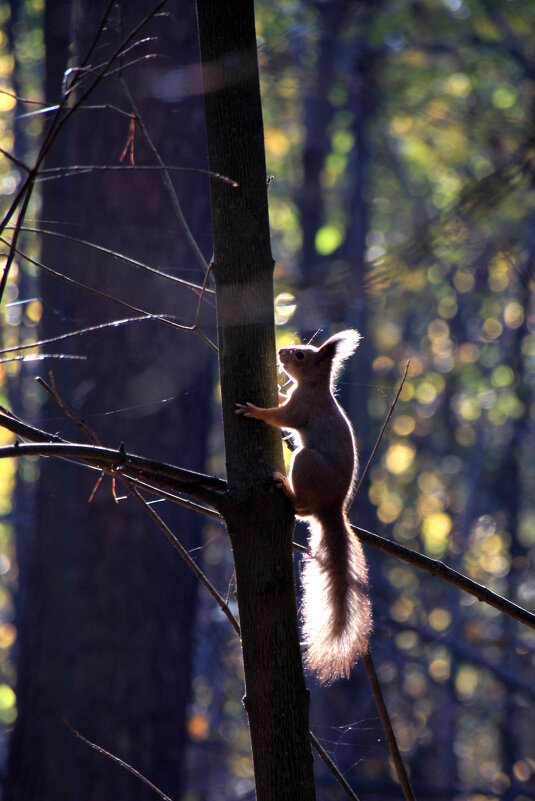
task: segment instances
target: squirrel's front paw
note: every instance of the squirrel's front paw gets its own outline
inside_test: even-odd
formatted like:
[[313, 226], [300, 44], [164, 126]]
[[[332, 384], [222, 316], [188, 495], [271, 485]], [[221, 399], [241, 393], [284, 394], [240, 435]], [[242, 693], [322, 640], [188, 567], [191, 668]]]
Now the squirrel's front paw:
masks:
[[251, 416], [251, 412], [254, 407], [251, 403], [248, 402], [244, 404], [236, 403], [236, 408], [234, 413], [239, 414], [246, 416]]

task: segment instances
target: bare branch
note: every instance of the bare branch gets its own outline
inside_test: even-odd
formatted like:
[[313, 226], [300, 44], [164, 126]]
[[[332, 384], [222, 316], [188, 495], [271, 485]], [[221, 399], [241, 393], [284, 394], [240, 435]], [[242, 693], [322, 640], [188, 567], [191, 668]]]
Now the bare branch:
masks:
[[[84, 444], [52, 441], [53, 442], [22, 443], [0, 448], [0, 458], [5, 458], [32, 455], [67, 457], [117, 476], [121, 477], [146, 479], [155, 484], [189, 494], [209, 504], [217, 509], [223, 503], [226, 490], [226, 482], [214, 476], [210, 476], [127, 453], [124, 449], [111, 449]], [[18, 425], [8, 424], [6, 428], [13, 431]], [[3, 424], [2, 415], [0, 415], [0, 423]]]
[[516, 620], [530, 627], [535, 629], [535, 614], [493, 592], [487, 588], [459, 573], [438, 560], [426, 556], [357, 526], [350, 526], [358, 536], [359, 540], [415, 566], [425, 570], [432, 575], [443, 579]]
[[[128, 171], [141, 172], [145, 171], [162, 172], [185, 172], [198, 174], [219, 180], [235, 188], [239, 186], [238, 182], [231, 178], [215, 172], [206, 169], [191, 167], [160, 165], [119, 164], [117, 165], [101, 165], [90, 164], [86, 165], [72, 165], [63, 167], [45, 168], [39, 172], [39, 176], [36, 180], [40, 182], [47, 180], [52, 177], [67, 177], [72, 174], [98, 172], [123, 171]], [[82, 110], [90, 110], [97, 107], [84, 106]], [[125, 115], [129, 114], [125, 111]]]
[[[89, 248], [103, 254], [117, 259], [150, 273], [190, 288], [198, 294], [202, 293], [202, 286], [196, 284], [185, 279], [174, 276], [123, 254], [92, 242], [49, 230], [26, 226], [22, 226], [20, 231], [50, 236], [79, 245]], [[205, 288], [205, 294], [214, 295], [215, 291], [209, 288]], [[5, 230], [13, 230], [12, 226], [8, 226]]]
[[152, 484], [188, 494], [217, 509], [224, 505], [227, 483], [222, 479], [131, 454], [127, 454], [123, 446], [117, 450], [89, 445], [67, 442], [60, 437], [50, 434], [25, 423], [0, 406], [0, 425], [18, 436], [35, 444], [17, 444], [0, 449], [0, 458], [28, 455], [56, 456], [62, 458], [70, 458], [116, 476], [148, 481]]
[[110, 759], [118, 764], [145, 784], [156, 793], [165, 801], [172, 801], [172, 799], [152, 783], [142, 774], [126, 762], [110, 752], [94, 743], [83, 736], [69, 724], [65, 718], [62, 719], [65, 724], [77, 738], [96, 751]]
[[[55, 442], [68, 444], [60, 436], [53, 435], [25, 423], [12, 413], [0, 405], [0, 425], [16, 434], [24, 440], [29, 440], [34, 442], [51, 443]], [[158, 495], [173, 502], [177, 503], [215, 519], [222, 520], [221, 515], [217, 512], [166, 491], [161, 487], [155, 486], [136, 478], [130, 476], [129, 480], [141, 488]], [[86, 465], [99, 470], [99, 466]]]
[[349, 506], [348, 511], [352, 508], [359, 494], [375, 458], [377, 451], [390, 420], [398, 400], [405, 382], [410, 364], [410, 360], [408, 360], [400, 384], [382, 426], [367, 464], [358, 483], [356, 490]]
[[[185, 331], [194, 331], [194, 327], [189, 325], [181, 324], [162, 315], [154, 315], [147, 311], [121, 300], [120, 299], [75, 280], [33, 258], [19, 248], [15, 248], [14, 252], [29, 263], [70, 285], [88, 292], [98, 297], [102, 298], [130, 311], [138, 314], [144, 317], [149, 317], [173, 328]], [[202, 334], [202, 338], [217, 352], [216, 346], [206, 337]], [[0, 236], [0, 241], [9, 247], [9, 242]], [[197, 333], [201, 336], [201, 332], [195, 331]]]
[[311, 743], [324, 763], [333, 774], [337, 781], [350, 799], [354, 801], [359, 801], [358, 796], [353, 791], [349, 784], [339, 769], [321, 745], [314, 734], [310, 732]]
[[209, 269], [206, 261], [188, 225], [167, 169], [159, 153], [152, 140], [142, 117], [125, 80], [122, 75], [120, 80], [136, 118], [146, 142], [153, 155], [156, 162], [163, 170], [162, 177], [170, 199], [174, 211], [180, 226], [197, 260], [206, 275]]
[[0, 364], [15, 362], [19, 361], [26, 362], [44, 361], [50, 359], [86, 360], [87, 356], [66, 354], [44, 354], [31, 354], [14, 356], [0, 359]]
[[240, 628], [238, 623], [226, 603], [180, 542], [165, 523], [145, 500], [127, 478], [124, 482], [133, 496], [148, 513], [162, 530], [169, 541], [180, 554], [197, 577], [216, 601], [238, 635], [240, 635]]
[[7, 353], [15, 353], [20, 351], [39, 347], [77, 336], [82, 335], [107, 328], [115, 328], [127, 324], [153, 320], [161, 317], [165, 317], [168, 315], [148, 315], [141, 317], [134, 317], [111, 321], [107, 323], [99, 324], [63, 334], [53, 337], [8, 348], [0, 349], [0, 355]]
[[[42, 164], [59, 133], [68, 120], [83, 103], [108, 72], [113, 65], [140, 31], [165, 5], [166, 0], [160, 0], [151, 12], [146, 15], [131, 31], [112, 54], [100, 72], [96, 75], [88, 88], [67, 108], [67, 96], [77, 81], [76, 77], [59, 105], [41, 146], [34, 165], [17, 193], [0, 225], [0, 234], [4, 231], [5, 227], [11, 220], [17, 209], [19, 210], [13, 238], [0, 282], [0, 302], [3, 296], [15, 254], [21, 227], [28, 207], [34, 184]], [[92, 52], [101, 33], [104, 29], [106, 20], [112, 6], [111, 1], [103, 18], [98, 32], [88, 53]]]
[[400, 752], [387, 708], [384, 699], [378, 678], [369, 652], [366, 652], [363, 658], [376, 703], [392, 758], [401, 787], [406, 801], [415, 801], [415, 796]]
[[69, 407], [62, 399], [59, 394], [56, 385], [54, 376], [52, 371], [50, 371], [49, 376], [51, 383], [51, 387], [46, 383], [43, 378], [39, 377], [36, 380], [55, 401], [68, 417], [73, 420], [93, 445], [100, 445], [99, 439], [96, 435]]

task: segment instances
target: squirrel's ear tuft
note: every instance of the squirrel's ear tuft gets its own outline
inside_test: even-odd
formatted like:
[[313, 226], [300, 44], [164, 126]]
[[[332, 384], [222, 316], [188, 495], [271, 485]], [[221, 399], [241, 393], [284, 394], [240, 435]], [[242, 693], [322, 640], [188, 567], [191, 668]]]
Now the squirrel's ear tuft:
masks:
[[354, 353], [358, 346], [362, 337], [359, 332], [353, 329], [348, 329], [332, 336], [319, 348], [316, 363], [320, 361], [327, 360], [332, 361], [332, 369], [331, 373], [333, 377], [337, 375], [344, 361]]
[[336, 356], [337, 361], [343, 361], [351, 356], [356, 350], [362, 338], [360, 333], [356, 330], [352, 329], [348, 329], [332, 336], [325, 344], [334, 343]]

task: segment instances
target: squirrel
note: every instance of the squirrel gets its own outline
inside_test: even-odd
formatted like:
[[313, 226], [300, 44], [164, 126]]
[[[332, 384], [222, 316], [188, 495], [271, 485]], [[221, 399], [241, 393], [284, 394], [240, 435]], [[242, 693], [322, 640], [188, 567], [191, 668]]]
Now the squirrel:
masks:
[[283, 370], [294, 382], [287, 395], [279, 394], [279, 407], [262, 408], [249, 403], [237, 404], [236, 412], [294, 432], [297, 446], [293, 453], [288, 478], [278, 472], [272, 477], [291, 501], [296, 515], [307, 519], [310, 530], [310, 556], [306, 559], [303, 574], [304, 600], [303, 607], [305, 663], [323, 684], [328, 684], [339, 678], [348, 677], [353, 664], [367, 651], [372, 625], [371, 606], [367, 590], [367, 568], [362, 546], [348, 524], [347, 509], [352, 496], [357, 470], [357, 448], [351, 424], [334, 396], [335, 382], [344, 361], [355, 352], [362, 336], [355, 330], [347, 330], [332, 336], [319, 348], [311, 345], [279, 349], [279, 362]]

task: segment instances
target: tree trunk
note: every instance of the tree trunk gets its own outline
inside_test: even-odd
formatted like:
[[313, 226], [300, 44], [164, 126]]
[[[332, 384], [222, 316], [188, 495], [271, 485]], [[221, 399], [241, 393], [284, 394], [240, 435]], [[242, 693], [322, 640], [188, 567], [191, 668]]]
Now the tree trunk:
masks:
[[314, 799], [313, 764], [308, 731], [308, 697], [301, 665], [292, 557], [292, 515], [288, 503], [272, 482], [271, 473], [282, 468], [281, 434], [267, 426], [235, 415], [235, 403], [249, 400], [263, 406], [277, 404], [272, 282], [273, 264], [269, 237], [266, 176], [253, 3], [249, 0], [216, 7], [207, 0], [197, 0], [209, 162], [210, 169], [237, 181], [235, 188], [215, 178], [211, 180], [212, 214], [214, 233], [214, 272], [217, 293], [219, 357], [230, 503], [225, 514], [234, 554], [246, 687], [245, 706], [248, 714], [258, 801]]
[[[75, 740], [61, 720], [64, 715], [82, 734], [131, 763], [172, 797], [180, 796], [180, 760], [186, 742], [185, 713], [189, 697], [192, 636], [198, 582], [132, 498], [115, 504], [109, 479], [103, 481], [90, 505], [87, 501], [98, 476], [72, 470], [72, 466], [47, 461], [42, 463], [39, 520], [20, 573], [27, 613], [23, 622], [19, 682], [20, 713], [13, 740], [6, 798], [51, 800], [152, 798], [153, 793], [111, 762]], [[196, 336], [146, 321], [71, 340], [62, 350], [87, 357], [85, 362], [63, 362], [68, 368], [56, 372], [59, 392], [107, 445], [124, 442], [128, 449], [202, 470], [209, 422], [213, 359], [208, 349]], [[158, 172], [112, 173], [73, 177], [50, 183], [57, 200], [45, 194], [42, 226], [97, 243], [194, 281], [200, 271], [179, 228]], [[166, 164], [205, 167], [202, 103], [193, 86], [172, 87], [173, 70], [198, 62], [194, 7], [176, 0], [167, 4], [168, 17], [154, 20], [139, 36], [157, 35], [151, 46], [164, 56], [123, 72]], [[82, 247], [47, 238], [41, 259], [51, 267], [152, 312], [174, 314], [179, 322], [191, 322], [195, 303], [183, 288], [139, 272]], [[67, 130], [71, 163], [117, 164], [129, 133], [129, 119], [105, 108], [78, 111]], [[52, 335], [117, 318], [135, 316], [46, 276], [40, 285], [45, 308], [42, 335]], [[209, 251], [209, 208], [206, 181], [198, 176], [173, 173], [188, 219], [205, 252]], [[92, 59], [101, 64], [125, 34], [156, 5], [148, 1], [125, 6], [125, 18], [113, 17]], [[172, 504], [157, 507], [188, 550], [199, 546], [202, 520]], [[78, 8], [77, 50], [83, 56], [92, 41], [107, 3], [86, 2]], [[89, 102], [131, 110], [117, 76], [106, 80]], [[45, 416], [55, 430], [78, 439], [80, 435], [55, 405], [48, 404]], [[135, 164], [155, 163], [137, 128], [135, 139]], [[56, 150], [56, 163], [67, 153], [65, 140]], [[49, 58], [56, 56], [55, 41], [48, 40]], [[117, 495], [126, 495], [117, 483]]]

